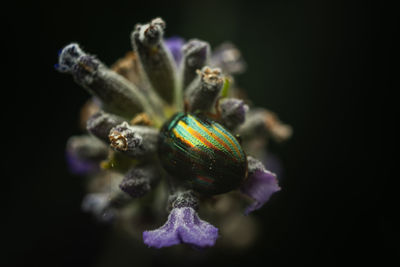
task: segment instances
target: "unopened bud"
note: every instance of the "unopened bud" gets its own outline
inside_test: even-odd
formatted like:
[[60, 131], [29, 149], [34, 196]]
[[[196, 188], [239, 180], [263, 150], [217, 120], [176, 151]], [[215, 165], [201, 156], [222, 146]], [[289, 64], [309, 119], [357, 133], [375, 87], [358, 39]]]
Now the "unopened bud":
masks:
[[195, 79], [197, 75], [196, 71], [202, 69], [207, 63], [209, 56], [210, 52], [210, 48], [209, 43], [194, 39], [191, 40], [183, 46], [183, 52], [184, 56], [183, 63], [182, 76], [183, 88], [185, 88]]
[[257, 109], [253, 110], [250, 110], [246, 116], [246, 122], [239, 127], [238, 131], [241, 136], [246, 139], [250, 139], [256, 137], [265, 137], [270, 136], [277, 141], [283, 141], [289, 138], [292, 133], [292, 129], [289, 125], [282, 123], [274, 113], [263, 109]]
[[111, 129], [119, 124], [123, 123], [123, 119], [117, 116], [101, 111], [100, 111], [90, 117], [87, 122], [87, 130], [92, 134], [97, 137], [101, 140], [107, 143], [109, 143], [109, 134]]
[[158, 137], [158, 131], [154, 128], [143, 126], [130, 126], [127, 122], [123, 122], [123, 123], [111, 129], [109, 135], [109, 139], [111, 143], [111, 147], [117, 151], [124, 153], [130, 156], [135, 157], [147, 156], [152, 154], [156, 152], [157, 141]]
[[244, 102], [244, 101], [239, 99], [233, 98], [227, 98], [220, 101], [219, 106], [221, 114], [221, 122], [224, 126], [230, 130], [233, 130], [245, 121], [245, 115], [249, 108], [248, 107]]
[[142, 25], [137, 25], [131, 35], [132, 46], [138, 55], [144, 70], [153, 88], [159, 95], [162, 98], [168, 103], [173, 103], [174, 99], [176, 82], [175, 65], [173, 61], [172, 56], [168, 50], [164, 46], [162, 37], [163, 37], [165, 26], [165, 22], [160, 18], [156, 18], [148, 24]]
[[66, 151], [66, 155], [69, 168], [72, 173], [81, 175], [84, 174], [93, 173], [99, 171], [100, 167], [99, 168], [100, 162], [106, 158], [108, 154], [108, 147], [102, 142], [96, 138], [92, 136], [88, 135], [84, 135], [80, 136], [76, 136], [70, 137], [67, 143]]
[[219, 69], [210, 69], [209, 67], [205, 67], [200, 71], [198, 73], [199, 77], [194, 80], [186, 92], [186, 99], [189, 105], [190, 111], [194, 112], [198, 110], [203, 111], [209, 111], [213, 107], [218, 96], [222, 88], [224, 82], [223, 77]]
[[125, 175], [122, 181], [119, 186], [121, 190], [129, 195], [134, 198], [140, 197], [144, 195], [151, 190], [151, 188], [159, 181], [160, 175], [157, 167], [153, 165], [147, 165], [149, 166], [135, 167], [129, 170]]
[[133, 117], [136, 113], [143, 112], [147, 103], [147, 101], [141, 92], [139, 92], [135, 85], [134, 85], [127, 80], [125, 78], [104, 66], [96, 57], [84, 53], [76, 43], [72, 43], [64, 48], [60, 54], [59, 59], [59, 63], [56, 67], [59, 71], [72, 74], [76, 82], [85, 88], [93, 95], [100, 99], [104, 105], [104, 109], [115, 114], [129, 118]]

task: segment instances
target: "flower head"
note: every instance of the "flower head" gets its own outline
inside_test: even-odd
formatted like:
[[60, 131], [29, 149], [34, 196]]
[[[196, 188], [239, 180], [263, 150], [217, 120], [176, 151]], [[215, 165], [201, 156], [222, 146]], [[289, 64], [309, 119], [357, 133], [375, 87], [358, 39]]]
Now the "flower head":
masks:
[[[225, 43], [212, 52], [210, 45], [203, 40], [193, 39], [186, 42], [178, 37], [164, 39], [166, 24], [161, 18], [155, 18], [148, 23], [136, 25], [131, 34], [132, 51], [109, 68], [96, 57], [87, 53], [76, 43], [69, 44], [61, 51], [56, 69], [61, 72], [71, 74], [76, 82], [88, 91], [94, 98], [91, 111], [81, 112], [85, 115], [87, 134], [70, 138], [67, 145], [67, 158], [71, 169], [75, 174], [90, 175], [88, 193], [83, 202], [82, 208], [104, 221], [110, 222], [127, 219], [147, 230], [146, 225], [161, 224], [158, 218], [166, 217], [164, 206], [168, 207], [169, 214], [166, 222], [158, 229], [144, 231], [142, 235], [145, 244], [151, 247], [160, 248], [184, 243], [196, 247], [208, 247], [214, 245], [221, 231], [209, 223], [199, 218], [198, 212], [201, 208], [206, 215], [218, 210], [214, 202], [238, 203], [243, 200], [231, 197], [213, 197], [235, 190], [253, 199], [253, 203], [245, 210], [246, 214], [258, 209], [268, 201], [272, 194], [280, 190], [276, 175], [267, 170], [256, 157], [263, 154], [268, 136], [280, 142], [290, 137], [292, 128], [279, 120], [275, 114], [264, 109], [256, 109], [245, 99], [239, 99], [240, 91], [231, 75], [245, 71], [245, 64], [240, 52], [233, 44]], [[238, 218], [238, 214], [217, 217], [217, 223], [222, 225], [224, 219]], [[107, 181], [112, 181], [113, 187], [107, 186]], [[235, 204], [226, 207], [241, 207]]]

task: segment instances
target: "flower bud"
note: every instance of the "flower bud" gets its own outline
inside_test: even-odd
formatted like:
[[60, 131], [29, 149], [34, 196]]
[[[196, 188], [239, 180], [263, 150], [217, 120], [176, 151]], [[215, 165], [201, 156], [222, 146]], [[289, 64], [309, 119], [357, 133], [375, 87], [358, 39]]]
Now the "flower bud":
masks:
[[132, 51], [130, 51], [123, 57], [117, 60], [111, 67], [111, 69], [125, 78], [132, 83], [137, 86], [137, 87], [141, 92], [146, 91], [147, 87], [147, 81], [144, 77], [143, 70], [136, 53]]
[[108, 154], [108, 147], [103, 143], [96, 138], [88, 135], [84, 135], [80, 136], [76, 136], [70, 137], [67, 142], [66, 153], [68, 163], [70, 171], [76, 174], [83, 174], [92, 173], [98, 171], [100, 162], [106, 158]]
[[203, 111], [209, 111], [213, 107], [218, 96], [222, 88], [224, 81], [221, 73], [219, 69], [210, 69], [209, 67], [205, 67], [200, 71], [198, 73], [199, 77], [194, 80], [189, 87], [186, 92], [186, 99], [189, 106], [190, 111], [194, 112], [198, 110]]
[[76, 82], [85, 88], [93, 95], [100, 99], [104, 105], [104, 109], [115, 114], [129, 118], [140, 112], [144, 112], [147, 102], [147, 101], [134, 85], [120, 75], [111, 70], [106, 67], [98, 60], [94, 56], [84, 53], [76, 43], [72, 43], [63, 49], [59, 56], [59, 63], [56, 67], [59, 71], [72, 74]]
[[154, 185], [159, 181], [160, 175], [159, 170], [153, 165], [147, 165], [149, 166], [135, 167], [129, 170], [125, 175], [122, 181], [119, 186], [121, 190], [128, 194], [133, 198], [141, 197], [151, 190]]
[[168, 50], [164, 46], [162, 37], [163, 37], [165, 27], [165, 23], [160, 17], [152, 20], [149, 24], [141, 25], [137, 25], [131, 35], [132, 46], [138, 55], [144, 70], [153, 88], [159, 95], [162, 98], [168, 103], [173, 103], [175, 95], [176, 83], [175, 65], [173, 61], [172, 56]]
[[154, 128], [143, 126], [130, 126], [127, 122], [123, 122], [123, 123], [116, 126], [117, 127], [112, 128], [109, 134], [109, 139], [111, 143], [111, 147], [117, 151], [121, 152], [133, 157], [137, 157], [148, 156], [156, 152], [158, 136], [158, 131]]
[[101, 140], [107, 143], [110, 143], [109, 136], [110, 130], [114, 127], [123, 122], [123, 119], [117, 116], [101, 111], [99, 111], [90, 117], [87, 121], [87, 130], [92, 134], [97, 137]]
[[292, 129], [289, 125], [282, 123], [274, 113], [263, 109], [255, 109], [249, 111], [246, 116], [246, 122], [239, 127], [238, 131], [242, 138], [250, 140], [251, 138], [260, 137], [265, 137], [270, 136], [279, 142], [283, 141], [289, 138], [292, 134]]
[[239, 99], [233, 98], [225, 98], [219, 102], [219, 105], [221, 117], [221, 122], [224, 126], [230, 130], [233, 130], [245, 121], [245, 115], [249, 108], [248, 107], [244, 102], [244, 101]]
[[187, 88], [187, 86], [197, 77], [196, 71], [202, 69], [206, 64], [209, 57], [210, 51], [210, 47], [208, 43], [195, 39], [191, 40], [183, 46], [183, 52], [184, 56], [183, 63], [182, 76], [183, 88]]

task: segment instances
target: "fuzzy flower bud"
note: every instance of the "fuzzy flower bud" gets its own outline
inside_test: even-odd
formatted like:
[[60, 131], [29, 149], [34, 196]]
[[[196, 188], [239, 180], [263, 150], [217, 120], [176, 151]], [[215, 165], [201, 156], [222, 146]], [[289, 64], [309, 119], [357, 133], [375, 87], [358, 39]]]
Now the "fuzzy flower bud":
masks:
[[261, 136], [265, 137], [270, 136], [279, 142], [283, 141], [289, 138], [292, 134], [292, 130], [290, 126], [282, 123], [274, 113], [263, 109], [256, 109], [254, 110], [250, 110], [247, 114], [245, 123], [240, 126], [238, 130], [239, 134], [244, 138], [249, 139], [253, 138], [257, 136]]
[[73, 75], [76, 82], [82, 86], [99, 99], [101, 100], [107, 110], [118, 115], [130, 118], [137, 113], [144, 111], [147, 101], [135, 86], [120, 75], [112, 71], [106, 67], [98, 60], [94, 56], [84, 53], [77, 44], [73, 43], [63, 49], [59, 56], [59, 62], [56, 68], [61, 72], [69, 73]]
[[130, 126], [127, 122], [123, 122], [123, 123], [111, 129], [109, 135], [109, 139], [111, 143], [111, 147], [117, 151], [122, 152], [130, 156], [135, 157], [147, 156], [156, 152], [157, 141], [158, 137], [158, 133], [156, 129], [150, 127], [142, 126]]
[[182, 74], [183, 84], [183, 88], [185, 88], [195, 79], [197, 75], [196, 71], [202, 69], [207, 63], [209, 57], [210, 51], [210, 45], [206, 42], [195, 39], [191, 40], [183, 46], [183, 54], [184, 54]]
[[212, 69], [208, 67], [204, 67], [199, 73], [198, 71], [199, 77], [195, 79], [189, 87], [186, 93], [186, 97], [189, 107], [192, 112], [199, 110], [204, 111], [209, 111], [213, 107], [218, 96], [222, 88], [224, 82], [223, 77], [219, 69]]
[[117, 116], [103, 112], [104, 111], [99, 111], [90, 117], [87, 121], [87, 127], [86, 127], [89, 132], [101, 140], [107, 143], [109, 143], [110, 142], [108, 137], [111, 129], [119, 124], [123, 123], [123, 119]]
[[116, 61], [111, 67], [111, 69], [125, 78], [136, 86], [142, 92], [146, 91], [148, 86], [147, 85], [147, 81], [144, 79], [143, 70], [136, 53], [132, 51], [130, 51], [125, 54], [125, 56]]
[[234, 98], [227, 98], [220, 101], [219, 106], [221, 114], [221, 122], [224, 126], [230, 130], [233, 130], [245, 121], [245, 115], [249, 108], [248, 107], [244, 102], [245, 101]]
[[144, 70], [154, 90], [168, 103], [173, 103], [175, 95], [176, 80], [175, 73], [175, 65], [173, 61], [172, 56], [169, 51], [165, 48], [162, 37], [164, 36], [165, 23], [160, 17], [152, 20], [149, 24], [142, 25], [138, 24], [135, 28], [131, 35], [132, 46], [137, 53]]
[[83, 211], [92, 213], [98, 219], [103, 222], [109, 222], [117, 218], [118, 210], [125, 206], [130, 202], [131, 198], [126, 194], [120, 190], [118, 186], [123, 178], [122, 173], [109, 171], [107, 172], [99, 173], [91, 179], [89, 190], [90, 190], [90, 193], [86, 195], [82, 202], [82, 209]]
[[66, 154], [69, 168], [73, 173], [78, 174], [85, 174], [97, 171], [99, 170], [99, 165], [100, 161], [105, 159], [108, 154], [108, 147], [103, 143], [96, 138], [88, 135], [83, 135], [81, 136], [76, 136], [70, 137], [67, 143]]
[[151, 190], [154, 185], [159, 181], [160, 174], [157, 168], [153, 165], [149, 165], [147, 166], [139, 167], [135, 167], [129, 170], [125, 175], [122, 181], [119, 186], [121, 190], [128, 194], [133, 198], [141, 197]]

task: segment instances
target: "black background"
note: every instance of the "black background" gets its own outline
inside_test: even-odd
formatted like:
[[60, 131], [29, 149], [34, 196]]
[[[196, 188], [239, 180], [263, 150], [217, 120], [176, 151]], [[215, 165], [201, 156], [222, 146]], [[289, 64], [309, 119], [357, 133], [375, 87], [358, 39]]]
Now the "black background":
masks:
[[[248, 71], [236, 78], [255, 104], [276, 111], [282, 120], [292, 125], [294, 130], [293, 139], [282, 145], [272, 144], [271, 150], [281, 158], [285, 169], [282, 191], [265, 207], [253, 215], [263, 222], [263, 236], [251, 250], [233, 255], [228, 253], [212, 258], [208, 265], [241, 264], [273, 266], [304, 265], [339, 266], [346, 264], [375, 263], [382, 264], [399, 253], [398, 247], [393, 246], [395, 224], [393, 218], [395, 211], [389, 203], [395, 196], [387, 191], [386, 166], [381, 163], [382, 132], [388, 130], [382, 121], [382, 80], [377, 84], [377, 70], [385, 66], [374, 61], [383, 57], [392, 44], [392, 35], [381, 37], [382, 30], [393, 23], [395, 18], [383, 16], [377, 6], [367, 1], [202, 1], [89, 1], [22, 4], [9, 10], [5, 8], [6, 18], [7, 49], [2, 53], [11, 63], [6, 65], [11, 72], [3, 76], [12, 84], [2, 86], [4, 112], [3, 141], [4, 166], [3, 185], [5, 206], [2, 218], [5, 233], [6, 261], [12, 264], [66, 266], [109, 266], [137, 266], [128, 248], [119, 247], [121, 253], [114, 261], [100, 262], [109, 247], [111, 228], [96, 224], [92, 217], [80, 211], [80, 203], [84, 193], [84, 182], [67, 172], [64, 159], [65, 142], [69, 136], [80, 133], [78, 126], [79, 109], [88, 96], [68, 75], [62, 75], [54, 70], [58, 50], [74, 40], [109, 65], [130, 49], [129, 33], [135, 24], [160, 16], [167, 22], [167, 36], [179, 35], [184, 37], [208, 40], [213, 47], [228, 39], [239, 47], [249, 66]], [[375, 47], [376, 40], [384, 44], [384, 49]], [[154, 265], [161, 264], [155, 256]]]

